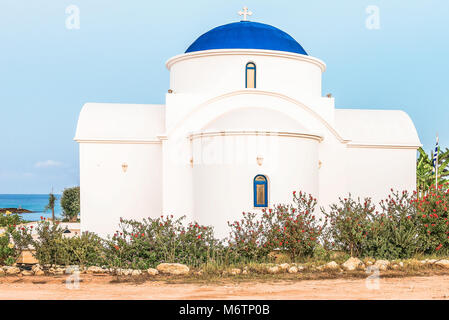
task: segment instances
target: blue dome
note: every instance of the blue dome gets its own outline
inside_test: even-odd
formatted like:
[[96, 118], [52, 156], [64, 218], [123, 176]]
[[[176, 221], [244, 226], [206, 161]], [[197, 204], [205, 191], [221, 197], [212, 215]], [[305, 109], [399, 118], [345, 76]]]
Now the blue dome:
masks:
[[200, 36], [185, 52], [186, 53], [206, 50], [219, 49], [254, 49], [273, 50], [297, 53], [307, 55], [307, 53], [299, 43], [289, 35], [281, 30], [270, 25], [248, 21], [241, 21], [217, 27]]

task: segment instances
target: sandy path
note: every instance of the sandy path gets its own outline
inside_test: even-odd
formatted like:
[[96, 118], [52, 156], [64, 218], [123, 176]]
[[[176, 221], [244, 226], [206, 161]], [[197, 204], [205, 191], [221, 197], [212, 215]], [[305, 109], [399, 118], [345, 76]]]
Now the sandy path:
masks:
[[82, 276], [79, 289], [68, 289], [63, 276], [55, 278], [42, 277], [26, 278], [18, 278], [10, 277], [0, 279], [0, 299], [449, 299], [449, 276], [439, 276], [399, 278], [387, 278], [379, 280], [379, 289], [371, 289], [367, 287], [365, 279], [304, 280], [300, 281], [228, 283], [214, 285], [210, 284], [206, 285], [188, 283], [184, 284], [170, 284], [160, 281], [147, 281], [143, 283], [110, 283], [111, 277], [102, 277]]

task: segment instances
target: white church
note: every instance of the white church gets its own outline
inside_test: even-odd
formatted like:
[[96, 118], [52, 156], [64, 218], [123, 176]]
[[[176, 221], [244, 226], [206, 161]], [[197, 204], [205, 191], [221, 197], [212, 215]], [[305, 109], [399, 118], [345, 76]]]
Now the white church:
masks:
[[120, 217], [136, 219], [172, 214], [176, 217], [186, 216], [187, 220], [213, 226], [218, 237], [228, 236], [228, 222], [240, 219], [243, 212], [256, 212], [276, 204], [292, 202], [292, 192], [301, 190], [314, 195], [320, 205], [325, 207], [350, 193], [355, 196], [371, 196], [375, 201], [385, 197], [391, 188], [402, 190], [414, 190], [416, 186], [415, 167], [417, 149], [421, 144], [412, 120], [404, 111], [396, 110], [336, 109], [334, 97], [322, 95], [322, 74], [327, 70], [324, 61], [308, 55], [301, 45], [287, 33], [272, 26], [246, 20], [251, 13], [244, 7], [242, 21], [219, 26], [203, 34], [190, 45], [184, 53], [171, 58], [165, 63], [171, 77], [164, 105], [99, 103], [85, 103], [80, 113], [75, 138], [80, 146], [81, 228], [104, 236], [117, 230]]

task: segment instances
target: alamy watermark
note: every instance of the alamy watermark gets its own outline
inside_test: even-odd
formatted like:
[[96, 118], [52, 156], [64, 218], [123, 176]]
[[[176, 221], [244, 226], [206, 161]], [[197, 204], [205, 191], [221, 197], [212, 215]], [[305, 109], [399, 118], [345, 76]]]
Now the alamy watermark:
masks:
[[76, 5], [70, 4], [72, 5], [67, 6], [65, 10], [65, 12], [68, 16], [66, 17], [65, 24], [66, 28], [70, 30], [74, 30], [80, 29], [80, 10], [78, 6]]
[[380, 9], [378, 6], [374, 5], [368, 5], [365, 10], [368, 15], [365, 21], [365, 25], [367, 29], [372, 30], [379, 30], [380, 28]]

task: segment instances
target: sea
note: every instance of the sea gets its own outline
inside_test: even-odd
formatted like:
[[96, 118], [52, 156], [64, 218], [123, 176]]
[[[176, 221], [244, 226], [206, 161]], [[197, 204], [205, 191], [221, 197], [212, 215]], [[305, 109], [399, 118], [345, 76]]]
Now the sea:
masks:
[[[0, 208], [18, 208], [27, 209], [33, 212], [31, 213], [24, 213], [20, 214], [24, 220], [29, 221], [38, 221], [43, 217], [49, 218], [52, 214], [51, 210], [45, 211], [45, 207], [48, 203], [48, 194], [0, 194]], [[60, 204], [61, 194], [54, 194], [57, 199], [55, 205], [55, 217], [60, 218], [62, 214], [62, 210]]]

